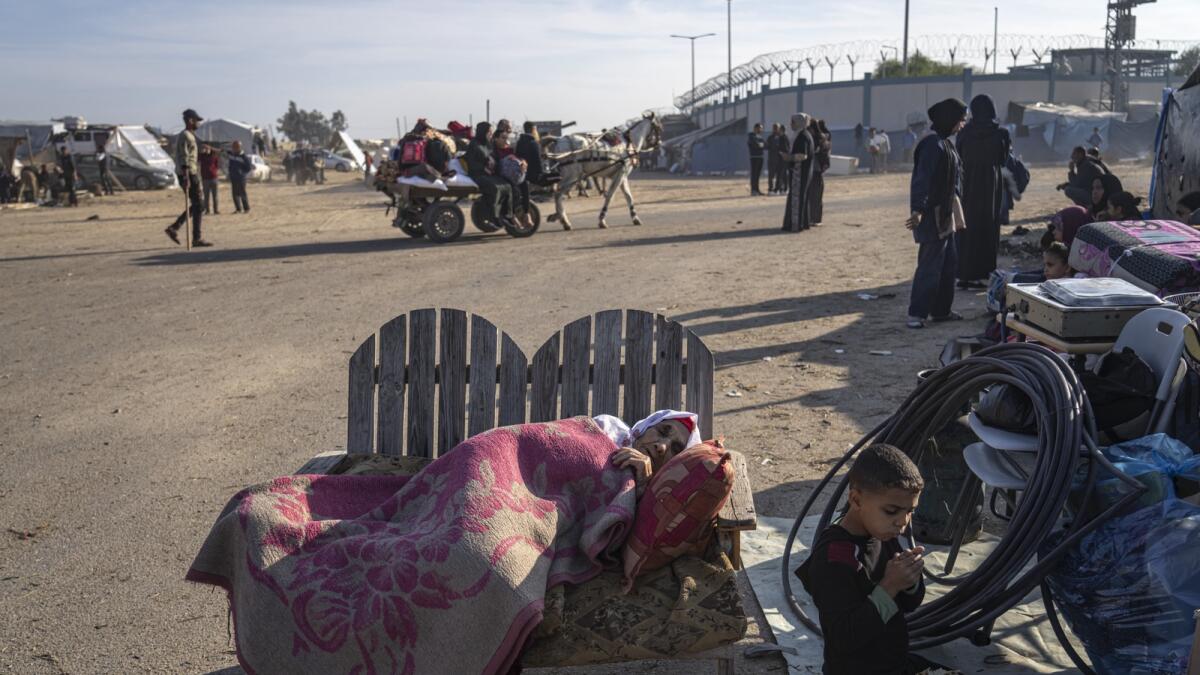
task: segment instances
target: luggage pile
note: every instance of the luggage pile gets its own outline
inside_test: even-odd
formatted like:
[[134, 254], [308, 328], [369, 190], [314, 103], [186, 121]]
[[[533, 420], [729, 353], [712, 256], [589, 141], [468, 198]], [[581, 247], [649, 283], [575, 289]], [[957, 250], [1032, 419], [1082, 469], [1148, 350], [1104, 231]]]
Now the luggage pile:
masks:
[[1122, 221], [1092, 223], [1081, 227], [1071, 248], [1069, 263], [1072, 268], [1091, 277], [1114, 277], [1123, 279], [1145, 290], [1159, 295], [1200, 287], [1200, 233], [1196, 229], [1178, 222], [1162, 220]]

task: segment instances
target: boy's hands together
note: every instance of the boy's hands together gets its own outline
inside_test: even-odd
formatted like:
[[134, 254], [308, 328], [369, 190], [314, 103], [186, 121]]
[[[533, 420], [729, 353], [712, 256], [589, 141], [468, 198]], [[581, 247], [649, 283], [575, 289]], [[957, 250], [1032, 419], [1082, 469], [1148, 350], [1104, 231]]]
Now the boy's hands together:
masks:
[[887, 564], [884, 576], [879, 584], [890, 596], [894, 597], [899, 593], [916, 585], [921, 579], [923, 568], [923, 554], [925, 549], [922, 545], [915, 548], [897, 553]]

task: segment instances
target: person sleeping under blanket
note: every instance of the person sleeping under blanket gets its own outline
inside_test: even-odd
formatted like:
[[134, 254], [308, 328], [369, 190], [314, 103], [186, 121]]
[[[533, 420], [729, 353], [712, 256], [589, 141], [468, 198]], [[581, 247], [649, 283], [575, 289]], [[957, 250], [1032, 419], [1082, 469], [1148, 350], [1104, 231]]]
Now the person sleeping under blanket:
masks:
[[651, 475], [673, 457], [681, 452], [702, 442], [698, 428], [698, 417], [694, 413], [671, 410], [659, 410], [630, 427], [623, 421], [615, 416], [603, 414], [596, 416], [594, 420], [619, 448], [612, 458], [612, 463], [619, 468], [631, 467], [634, 471], [637, 484], [637, 496], [641, 496]]

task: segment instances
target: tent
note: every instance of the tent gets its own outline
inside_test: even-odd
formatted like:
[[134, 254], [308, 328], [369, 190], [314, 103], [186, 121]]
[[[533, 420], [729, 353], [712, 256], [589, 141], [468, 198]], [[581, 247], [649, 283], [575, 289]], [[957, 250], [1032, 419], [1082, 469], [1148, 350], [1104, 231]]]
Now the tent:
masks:
[[1155, 142], [1155, 164], [1151, 180], [1150, 203], [1155, 218], [1178, 218], [1175, 212], [1176, 204], [1181, 197], [1200, 191], [1200, 68], [1197, 69], [1184, 86], [1176, 90], [1165, 90]]
[[[0, 138], [24, 138], [28, 141], [22, 144], [15, 144], [15, 157], [27, 164], [54, 163], [56, 159], [53, 142], [53, 137], [66, 131], [62, 123], [54, 122], [38, 122], [0, 121]], [[32, 159], [29, 145], [32, 142]]]
[[251, 153], [255, 152], [253, 141], [256, 133], [262, 135], [265, 141], [266, 136], [261, 129], [242, 122], [221, 118], [206, 120], [200, 124], [195, 133], [197, 140], [224, 145], [229, 145], [236, 141], [240, 141], [244, 152]]
[[329, 149], [338, 154], [348, 154], [357, 163], [358, 167], [362, 167], [365, 163], [365, 156], [363, 152], [356, 142], [344, 131], [338, 131], [334, 135], [330, 142]]

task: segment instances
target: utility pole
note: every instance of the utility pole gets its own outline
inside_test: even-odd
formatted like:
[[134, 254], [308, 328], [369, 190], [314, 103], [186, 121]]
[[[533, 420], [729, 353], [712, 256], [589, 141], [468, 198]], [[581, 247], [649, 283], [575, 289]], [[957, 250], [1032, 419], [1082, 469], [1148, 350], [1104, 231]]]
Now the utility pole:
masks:
[[485, 110], [485, 121], [490, 122], [490, 98], [486, 99]]
[[732, 0], [727, 0], [727, 74], [728, 102], [733, 103], [732, 67], [732, 50], [731, 19], [731, 8]]
[[902, 59], [903, 74], [906, 78], [908, 75], [908, 56], [909, 34], [909, 0], [905, 0], [904, 34], [903, 39], [903, 61]]
[[[998, 55], [998, 7], [994, 7], [994, 40], [992, 53], [994, 55]], [[993, 74], [997, 73], [998, 58], [993, 60]]]
[[715, 36], [715, 32], [697, 35], [684, 35], [672, 34], [671, 37], [674, 38], [686, 39], [690, 41], [691, 51], [691, 89], [689, 93], [690, 100], [689, 105], [694, 108], [695, 104], [695, 90], [696, 86], [695, 81], [695, 40], [710, 36]]

